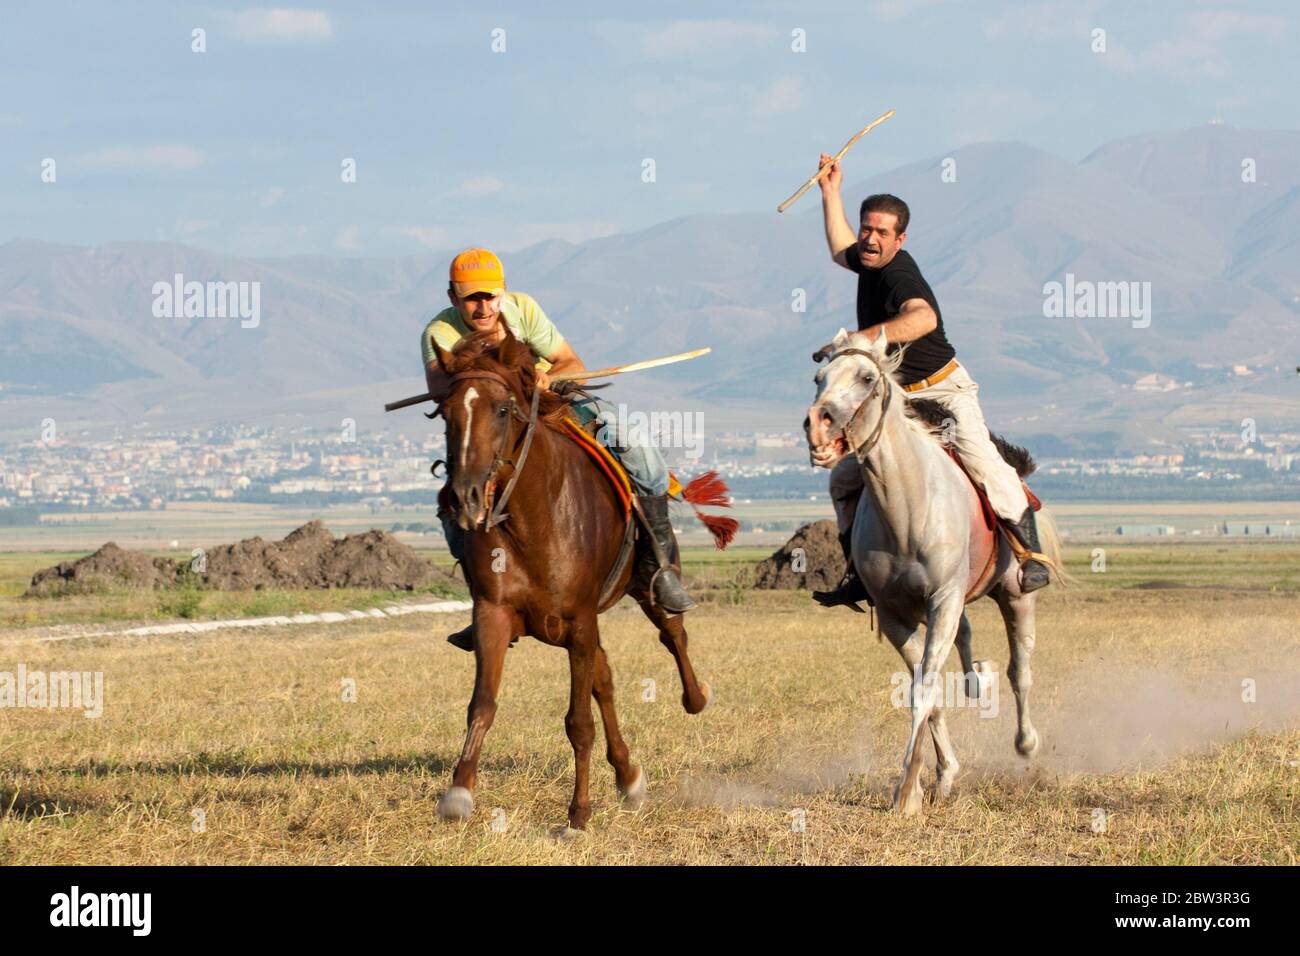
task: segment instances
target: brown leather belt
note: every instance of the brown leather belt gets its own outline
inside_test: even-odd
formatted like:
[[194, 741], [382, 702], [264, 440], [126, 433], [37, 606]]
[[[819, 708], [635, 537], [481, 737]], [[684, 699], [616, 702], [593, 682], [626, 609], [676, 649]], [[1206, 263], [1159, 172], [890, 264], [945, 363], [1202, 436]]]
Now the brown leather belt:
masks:
[[901, 386], [905, 392], [914, 392], [937, 384], [952, 374], [960, 366], [955, 358], [931, 375], [918, 381]]

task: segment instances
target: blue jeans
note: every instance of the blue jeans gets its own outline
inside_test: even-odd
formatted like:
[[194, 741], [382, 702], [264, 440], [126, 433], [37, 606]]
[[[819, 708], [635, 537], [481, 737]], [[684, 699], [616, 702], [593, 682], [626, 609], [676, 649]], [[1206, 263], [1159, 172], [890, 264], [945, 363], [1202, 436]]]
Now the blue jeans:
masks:
[[637, 430], [628, 435], [620, 426], [617, 407], [601, 398], [581, 399], [573, 404], [573, 410], [583, 424], [597, 419], [602, 425], [596, 435], [624, 466], [639, 495], [659, 496], [667, 493], [669, 485], [669, 469], [661, 451], [650, 442], [649, 436]]

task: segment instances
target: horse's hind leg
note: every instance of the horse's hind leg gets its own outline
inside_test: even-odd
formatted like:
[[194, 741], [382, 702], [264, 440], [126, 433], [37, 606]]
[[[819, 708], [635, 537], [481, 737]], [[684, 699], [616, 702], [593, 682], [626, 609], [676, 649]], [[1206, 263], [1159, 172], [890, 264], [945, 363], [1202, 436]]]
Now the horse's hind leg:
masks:
[[692, 715], [702, 711], [712, 701], [712, 690], [706, 682], [697, 680], [687, 652], [687, 635], [681, 614], [673, 615], [651, 604], [649, 600], [638, 600], [642, 610], [658, 629], [660, 642], [670, 651], [676, 662], [683, 689], [682, 703], [685, 710]]
[[593, 693], [599, 708], [607, 744], [607, 758], [615, 772], [617, 787], [626, 809], [638, 809], [645, 798], [646, 784], [642, 768], [631, 763], [628, 749], [620, 731], [614, 704], [614, 692], [612, 675], [604, 648], [597, 643], [595, 655]]
[[566, 731], [574, 751], [575, 767], [574, 793], [569, 809], [569, 827], [579, 830], [585, 829], [591, 815], [589, 791], [590, 754], [596, 732], [590, 702], [595, 694], [595, 674], [599, 638], [595, 612], [590, 610], [574, 621], [567, 645], [571, 674], [571, 688], [570, 707], [565, 720]]
[[1035, 756], [1041, 740], [1031, 722], [1029, 711], [1029, 695], [1032, 684], [1031, 657], [1035, 642], [1035, 594], [1010, 594], [1005, 587], [999, 587], [993, 593], [1003, 617], [1010, 647], [1010, 660], [1007, 673], [1017, 703], [1017, 730], [1015, 745], [1017, 752], [1027, 758]]
[[[943, 707], [937, 707], [929, 719], [929, 724], [937, 761], [936, 799], [945, 799], [950, 796], [955, 779], [961, 768], [948, 733]], [[921, 661], [924, 646], [919, 627], [907, 627], [885, 612], [880, 614], [882, 630], [899, 653], [908, 667], [909, 677], [913, 676]]]
[[497, 708], [496, 698], [500, 683], [506, 651], [512, 634], [513, 616], [508, 609], [480, 602], [475, 604], [474, 617], [476, 669], [475, 684], [467, 715], [468, 729], [461, 755], [454, 770], [452, 786], [440, 799], [437, 806], [438, 815], [445, 819], [464, 820], [472, 814], [474, 807], [472, 792], [476, 783], [478, 761], [485, 736], [494, 719]]

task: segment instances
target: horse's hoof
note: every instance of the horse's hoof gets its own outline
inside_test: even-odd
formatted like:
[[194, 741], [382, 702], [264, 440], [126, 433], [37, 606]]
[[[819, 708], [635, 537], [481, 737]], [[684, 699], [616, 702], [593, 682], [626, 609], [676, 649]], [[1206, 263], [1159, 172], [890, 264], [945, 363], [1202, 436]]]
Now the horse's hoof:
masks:
[[556, 842], [565, 843], [571, 843], [586, 835], [585, 831], [568, 826], [561, 826], [553, 829], [551, 835]]
[[1016, 738], [1015, 745], [1017, 752], [1022, 756], [1026, 758], [1031, 758], [1037, 753], [1040, 743], [1039, 738], [1035, 730], [1031, 729], [1026, 733], [1018, 733]]
[[699, 688], [701, 693], [704, 698], [703, 704], [697, 709], [691, 709], [689, 698], [687, 694], [683, 691], [682, 700], [683, 708], [690, 714], [694, 715], [702, 712], [710, 706], [713, 701], [713, 692], [711, 686], [706, 682], [699, 682]]
[[645, 799], [647, 787], [644, 773], [642, 768], [638, 765], [634, 780], [625, 790], [622, 786], [618, 788], [624, 810], [635, 811], [641, 808]]
[[472, 815], [474, 808], [474, 802], [470, 791], [466, 787], [452, 786], [439, 800], [437, 806], [437, 812], [440, 818], [447, 820], [466, 820]]
[[900, 800], [896, 798], [892, 809], [904, 816], [918, 816], [923, 813], [924, 805], [923, 790], [918, 786], [904, 799]]

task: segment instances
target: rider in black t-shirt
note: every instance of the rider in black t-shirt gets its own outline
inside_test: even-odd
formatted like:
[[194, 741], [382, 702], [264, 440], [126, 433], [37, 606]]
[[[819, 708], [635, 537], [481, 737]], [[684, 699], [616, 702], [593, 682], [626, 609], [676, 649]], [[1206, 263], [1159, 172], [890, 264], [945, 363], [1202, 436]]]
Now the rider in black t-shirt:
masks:
[[[1030, 553], [1040, 552], [1034, 515], [1023, 485], [1014, 469], [1003, 460], [992, 441], [977, 400], [978, 386], [956, 359], [954, 350], [947, 340], [937, 300], [910, 254], [902, 249], [911, 214], [903, 200], [888, 194], [871, 195], [861, 204], [859, 229], [856, 236], [845, 215], [840, 193], [842, 173], [837, 163], [820, 181], [827, 242], [835, 262], [858, 275], [857, 308], [858, 329], [874, 342], [884, 335], [888, 354], [907, 344], [897, 378], [909, 397], [938, 399], [951, 411], [956, 426], [951, 439], [968, 472], [984, 489], [995, 512], [1017, 541]], [[863, 486], [862, 472], [853, 454], [833, 462], [830, 491], [848, 567], [843, 581], [835, 591], [813, 593], [827, 607], [869, 599], [851, 560], [851, 529]], [[1049, 584], [1048, 568], [1032, 557], [1021, 562], [1020, 588], [1024, 594]], [[819, 165], [825, 165], [831, 158], [823, 153]]]

